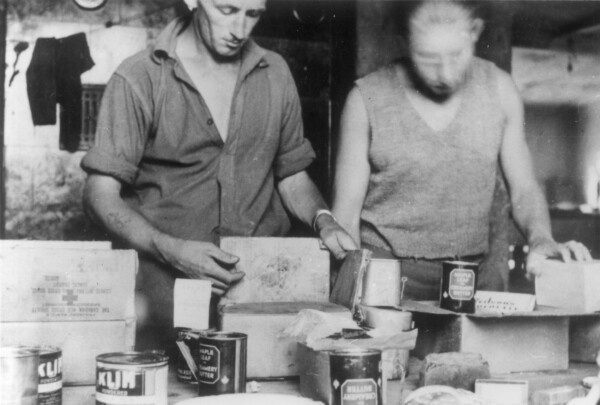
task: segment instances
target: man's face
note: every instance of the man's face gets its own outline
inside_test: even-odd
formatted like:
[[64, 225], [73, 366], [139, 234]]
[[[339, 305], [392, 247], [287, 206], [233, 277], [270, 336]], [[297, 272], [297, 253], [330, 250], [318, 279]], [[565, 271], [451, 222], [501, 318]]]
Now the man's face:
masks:
[[266, 8], [266, 0], [198, 0], [198, 9], [195, 17], [199, 19], [199, 24], [201, 39], [212, 54], [218, 57], [227, 59], [238, 55]]
[[409, 51], [415, 72], [423, 85], [436, 97], [447, 98], [457, 91], [465, 81], [466, 74], [473, 57], [476, 38], [466, 22], [465, 23], [443, 24], [434, 25], [425, 31], [419, 31], [411, 35], [409, 43]]

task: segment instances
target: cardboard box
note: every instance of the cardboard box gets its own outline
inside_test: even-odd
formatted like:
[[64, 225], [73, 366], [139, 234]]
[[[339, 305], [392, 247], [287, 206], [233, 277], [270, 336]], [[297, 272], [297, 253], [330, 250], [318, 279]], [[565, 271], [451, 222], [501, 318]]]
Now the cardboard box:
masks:
[[113, 244], [109, 241], [70, 241], [48, 240], [9, 239], [8, 239], [0, 240], [0, 250], [7, 249], [18, 249], [22, 248], [37, 249], [71, 249], [88, 250], [86, 249], [95, 250], [110, 250]]
[[0, 264], [1, 292], [0, 321], [7, 322], [121, 320], [135, 316], [134, 307], [135, 277], [138, 265], [137, 254], [134, 250], [127, 250], [52, 248], [11, 248], [0, 248]]
[[576, 316], [570, 319], [569, 342], [569, 357], [570, 361], [592, 363], [596, 363], [596, 359], [600, 352], [600, 314]]
[[536, 301], [538, 305], [543, 305], [566, 309], [582, 313], [588, 313], [600, 310], [600, 259], [589, 262], [575, 262], [567, 263], [556, 260], [545, 260], [540, 266], [542, 273], [535, 280]]
[[303, 343], [298, 343], [297, 353], [298, 355], [300, 379], [300, 394], [305, 397], [328, 404], [331, 404], [330, 369], [330, 364], [329, 355], [330, 351], [324, 350], [316, 351]]
[[313, 309], [351, 319], [351, 314], [349, 310], [343, 307], [329, 303], [301, 302], [286, 302], [270, 303], [261, 303], [229, 304], [220, 308], [219, 321], [219, 329], [225, 331], [239, 332], [248, 334], [247, 348], [248, 352], [247, 365], [247, 378], [291, 377], [299, 375], [297, 352], [297, 343], [293, 339], [279, 336], [282, 331], [290, 325], [300, 310], [305, 309]]
[[96, 377], [96, 356], [104, 353], [130, 351], [134, 349], [135, 335], [135, 319], [108, 321], [96, 321], [82, 322], [78, 321], [66, 322], [4, 322], [0, 324], [0, 344], [4, 346], [13, 345], [49, 345], [61, 348], [63, 360], [62, 367], [64, 383], [74, 385], [94, 385]]
[[479, 353], [488, 361], [492, 374], [529, 371], [556, 370], [564, 370], [568, 368], [569, 357], [568, 353], [569, 319], [575, 313], [546, 307], [538, 307], [537, 311], [523, 312], [514, 312], [510, 314], [459, 314], [439, 308], [436, 303], [426, 302], [404, 301], [401, 308], [413, 312], [413, 318], [419, 333], [413, 354], [421, 358], [430, 353], [449, 352], [453, 351]]
[[221, 239], [220, 247], [225, 251], [233, 254], [241, 258], [236, 265], [237, 269], [246, 273], [245, 277], [229, 289], [220, 302], [240, 303], [255, 302], [284, 302], [297, 301], [328, 302], [330, 289], [329, 269], [330, 263], [329, 252], [321, 247], [317, 238], [235, 237], [227, 237]]

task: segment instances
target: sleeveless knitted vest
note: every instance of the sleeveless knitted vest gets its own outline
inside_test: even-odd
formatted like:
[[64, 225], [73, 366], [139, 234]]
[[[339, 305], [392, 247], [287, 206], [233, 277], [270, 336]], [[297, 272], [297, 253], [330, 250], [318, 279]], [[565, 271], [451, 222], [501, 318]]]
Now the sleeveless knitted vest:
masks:
[[356, 82], [366, 107], [371, 129], [369, 156], [371, 170], [368, 189], [361, 215], [361, 241], [366, 244], [387, 250], [399, 257], [438, 258], [477, 254], [488, 251], [489, 215], [494, 190], [499, 150], [504, 124], [497, 87], [496, 66], [476, 57], [467, 75], [465, 92], [456, 116], [446, 128], [436, 132], [424, 121], [408, 99], [405, 90], [408, 80], [403, 64], [392, 64], [366, 76]]

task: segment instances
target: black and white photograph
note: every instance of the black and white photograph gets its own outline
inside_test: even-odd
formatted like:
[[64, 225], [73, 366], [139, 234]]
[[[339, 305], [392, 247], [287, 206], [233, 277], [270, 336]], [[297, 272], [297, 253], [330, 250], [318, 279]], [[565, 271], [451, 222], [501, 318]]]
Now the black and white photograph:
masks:
[[0, 405], [600, 405], [600, 0], [0, 0], [0, 57], [5, 59], [0, 97]]

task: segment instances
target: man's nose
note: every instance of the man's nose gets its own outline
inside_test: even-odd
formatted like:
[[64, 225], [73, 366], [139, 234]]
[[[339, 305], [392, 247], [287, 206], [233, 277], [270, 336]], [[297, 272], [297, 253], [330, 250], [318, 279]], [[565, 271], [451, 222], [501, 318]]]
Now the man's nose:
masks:
[[247, 18], [243, 15], [239, 15], [234, 19], [230, 28], [230, 33], [235, 39], [239, 41], [243, 41], [248, 35], [247, 30]]
[[439, 81], [443, 83], [448, 83], [453, 81], [454, 75], [454, 69], [451, 63], [447, 62], [442, 62], [439, 66], [437, 74], [438, 78]]

